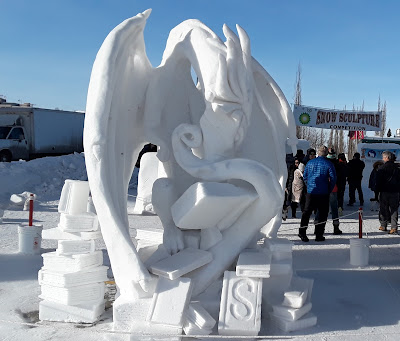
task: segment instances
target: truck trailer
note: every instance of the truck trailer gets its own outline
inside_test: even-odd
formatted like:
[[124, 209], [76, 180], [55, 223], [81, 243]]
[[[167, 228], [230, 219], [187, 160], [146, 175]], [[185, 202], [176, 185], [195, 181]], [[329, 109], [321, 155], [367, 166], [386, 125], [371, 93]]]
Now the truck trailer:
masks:
[[83, 152], [83, 140], [84, 112], [78, 112], [37, 108], [27, 104], [6, 103], [3, 99], [0, 102], [0, 161], [7, 162], [20, 159], [27, 160], [44, 156], [69, 154], [75, 152]]

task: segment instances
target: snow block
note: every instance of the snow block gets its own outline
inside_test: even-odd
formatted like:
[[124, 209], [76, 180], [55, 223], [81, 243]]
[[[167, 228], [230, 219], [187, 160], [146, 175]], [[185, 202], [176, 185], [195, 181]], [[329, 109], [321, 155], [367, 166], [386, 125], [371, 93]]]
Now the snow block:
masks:
[[274, 305], [272, 306], [273, 310], [273, 314], [276, 316], [289, 321], [295, 321], [299, 319], [309, 312], [311, 312], [310, 311], [312, 307], [312, 303], [308, 303], [297, 309], [295, 308], [290, 308], [286, 306], [280, 305]]
[[60, 256], [64, 256], [76, 254], [93, 253], [95, 250], [95, 244], [94, 240], [59, 240], [58, 242], [58, 246], [56, 252], [56, 254]]
[[199, 329], [207, 329], [211, 330], [215, 325], [216, 324], [216, 320], [212, 318], [212, 316], [202, 307], [200, 303], [196, 302], [192, 302], [191, 304], [190, 302], [186, 315], [186, 320], [189, 321], [195, 325]]
[[209, 252], [197, 249], [187, 248], [154, 264], [150, 268], [150, 272], [157, 275], [168, 278], [172, 280], [177, 278], [198, 268], [212, 261], [212, 254]]
[[87, 270], [75, 272], [66, 272], [52, 271], [44, 269], [40, 270], [38, 274], [39, 285], [45, 284], [60, 287], [69, 287], [83, 285], [87, 284], [94, 283], [104, 282], [108, 280], [107, 273], [108, 267], [104, 266], [101, 266], [93, 268]]
[[313, 285], [314, 280], [295, 276], [292, 279], [289, 287], [284, 293], [284, 297], [282, 305], [287, 306], [293, 308], [300, 308], [306, 303], [311, 302], [311, 297]]
[[284, 299], [282, 303], [282, 305], [293, 308], [301, 308], [304, 304], [306, 300], [308, 291], [291, 290], [289, 291], [284, 292]]
[[87, 206], [89, 195], [89, 185], [88, 181], [73, 180], [67, 179], [64, 184], [61, 194], [58, 207], [58, 212], [63, 213], [72, 214], [70, 215], [85, 213], [87, 210]]
[[285, 238], [265, 238], [264, 243], [264, 247], [272, 252], [292, 252], [293, 243], [289, 240]]
[[219, 317], [218, 329], [219, 335], [257, 336], [260, 330], [261, 324], [261, 311], [262, 289], [262, 280], [253, 278], [237, 277], [235, 272], [225, 271], [224, 275]]
[[226, 183], [206, 182], [204, 183], [196, 183], [189, 187], [181, 197], [172, 205], [171, 210], [172, 216], [176, 226], [182, 229], [203, 229], [217, 226], [221, 221], [229, 216], [235, 216], [235, 220], [229, 219], [219, 227], [221, 230], [230, 226], [257, 197], [255, 192]]
[[201, 230], [200, 249], [204, 250], [208, 250], [209, 249], [220, 241], [222, 240], [222, 235], [220, 231], [217, 227], [209, 227], [211, 228], [203, 229]]
[[41, 294], [39, 297], [45, 300], [56, 302], [67, 305], [78, 305], [83, 304], [98, 303], [104, 300], [105, 284], [103, 283], [93, 283], [91, 284], [83, 285], [66, 288], [58, 287], [45, 284], [41, 284]]
[[49, 228], [51, 229], [47, 229], [43, 230], [42, 234], [42, 238], [44, 239], [59, 240], [85, 240], [98, 239], [102, 237], [101, 230], [86, 232], [67, 232], [63, 231], [59, 228]]
[[186, 335], [208, 335], [212, 333], [212, 329], [208, 329], [200, 328], [195, 324], [192, 322], [188, 320], [186, 320], [183, 325], [183, 329]]
[[285, 332], [290, 332], [299, 330], [311, 327], [316, 325], [317, 323], [317, 318], [314, 314], [310, 313], [309, 313], [299, 320], [293, 321], [286, 320], [273, 314], [274, 313], [270, 313], [271, 322], [278, 326], [277, 327]]
[[237, 262], [236, 271], [236, 275], [241, 277], [262, 278], [266, 278], [270, 277], [271, 259], [271, 254], [262, 252], [252, 251], [245, 251], [240, 254]]
[[87, 254], [80, 254], [68, 256], [63, 256], [59, 255], [55, 252], [51, 252], [42, 254], [43, 260], [43, 269], [54, 271], [58, 271], [61, 269], [65, 272], [73, 272], [85, 270], [96, 267], [102, 265], [103, 261], [103, 255], [102, 251], [97, 251]]
[[190, 301], [192, 291], [191, 280], [188, 278], [181, 278], [174, 280], [169, 280], [160, 276], [156, 289], [152, 299], [152, 302], [146, 320], [153, 323], [172, 326], [176, 328], [182, 328], [183, 323], [183, 319]]
[[80, 214], [74, 215], [63, 213], [60, 214], [60, 221], [58, 226], [62, 231], [67, 232], [75, 232], [98, 231], [98, 219], [96, 214], [89, 212], [85, 212]]
[[84, 323], [92, 323], [97, 321], [105, 309], [105, 302], [104, 300], [99, 303], [93, 304], [84, 304], [72, 306], [46, 300], [39, 302], [39, 319], [42, 320], [63, 322]]

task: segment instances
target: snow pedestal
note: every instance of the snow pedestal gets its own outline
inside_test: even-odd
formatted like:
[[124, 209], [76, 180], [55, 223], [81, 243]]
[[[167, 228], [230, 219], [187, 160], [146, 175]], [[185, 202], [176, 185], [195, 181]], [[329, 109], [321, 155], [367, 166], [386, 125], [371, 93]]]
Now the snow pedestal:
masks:
[[58, 239], [58, 246], [56, 251], [43, 254], [43, 266], [38, 275], [39, 283], [41, 290], [39, 309], [39, 318], [42, 320], [83, 323], [94, 323], [104, 311], [105, 305], [104, 295], [105, 291], [105, 281], [107, 281], [107, 267], [103, 265], [103, 255], [101, 251], [96, 251], [93, 238], [100, 234], [96, 213], [86, 211], [88, 207], [89, 190], [88, 183], [84, 181], [66, 180], [61, 196], [59, 205], [60, 219], [58, 227], [43, 231], [43, 239]]

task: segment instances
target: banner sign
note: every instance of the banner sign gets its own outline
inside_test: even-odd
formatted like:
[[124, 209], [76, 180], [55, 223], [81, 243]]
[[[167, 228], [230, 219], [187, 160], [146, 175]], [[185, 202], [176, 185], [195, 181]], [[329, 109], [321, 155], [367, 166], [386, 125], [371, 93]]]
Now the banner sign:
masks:
[[315, 127], [319, 128], [355, 131], [381, 131], [381, 112], [360, 112], [330, 109], [324, 109], [300, 105], [294, 105], [293, 113], [296, 121], [296, 125], [301, 126]]
[[375, 161], [382, 160], [382, 153], [385, 151], [389, 151], [393, 153], [398, 161], [400, 157], [400, 149], [376, 149], [372, 148], [362, 147], [361, 150], [361, 159], [363, 159], [371, 161]]

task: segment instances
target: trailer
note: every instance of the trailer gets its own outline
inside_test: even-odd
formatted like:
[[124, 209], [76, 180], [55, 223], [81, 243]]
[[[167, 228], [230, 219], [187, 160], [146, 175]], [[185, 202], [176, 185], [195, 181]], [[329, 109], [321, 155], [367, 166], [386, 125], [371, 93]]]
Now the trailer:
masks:
[[27, 160], [44, 156], [69, 154], [75, 152], [83, 152], [83, 138], [84, 112], [79, 112], [36, 108], [28, 104], [21, 105], [14, 103], [8, 103], [3, 100], [0, 103], [0, 161], [7, 162], [20, 159]]

